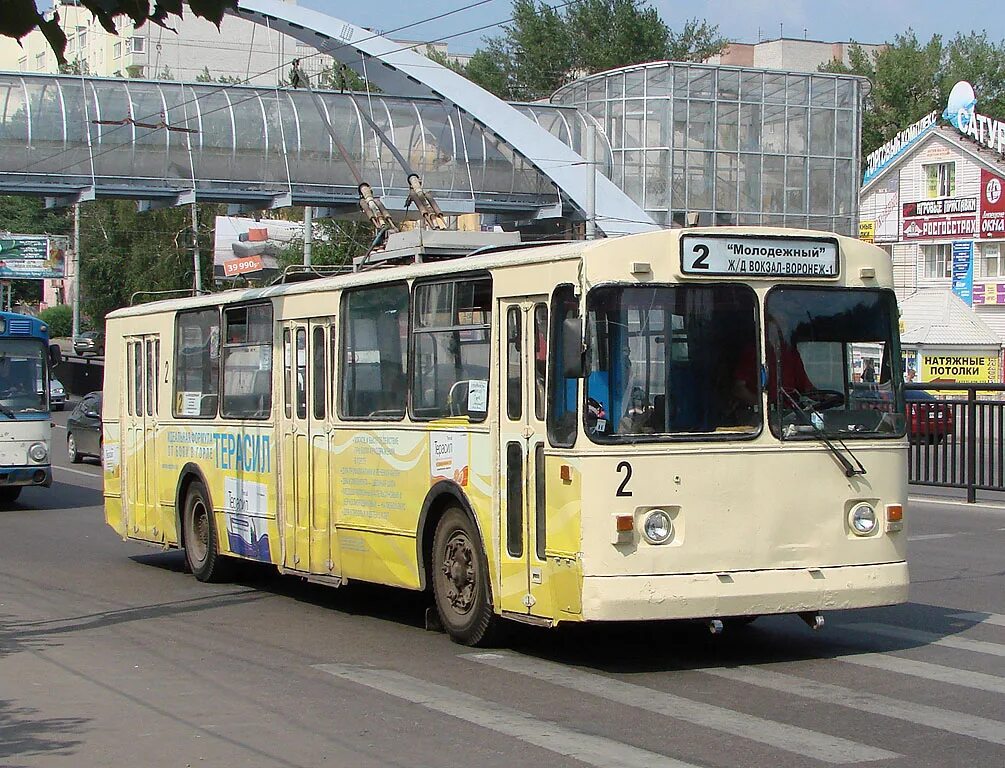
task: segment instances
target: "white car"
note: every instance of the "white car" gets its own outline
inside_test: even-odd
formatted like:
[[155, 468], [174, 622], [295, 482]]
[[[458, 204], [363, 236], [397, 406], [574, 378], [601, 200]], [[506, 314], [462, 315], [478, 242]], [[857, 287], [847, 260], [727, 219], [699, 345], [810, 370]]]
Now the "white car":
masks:
[[63, 411], [66, 399], [66, 394], [64, 386], [56, 377], [50, 377], [50, 409], [53, 411]]

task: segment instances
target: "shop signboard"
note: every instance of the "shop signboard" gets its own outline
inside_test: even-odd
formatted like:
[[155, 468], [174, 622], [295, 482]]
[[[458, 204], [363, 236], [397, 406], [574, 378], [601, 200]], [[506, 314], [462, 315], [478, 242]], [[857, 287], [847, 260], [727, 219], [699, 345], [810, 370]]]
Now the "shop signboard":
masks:
[[972, 240], [954, 241], [952, 245], [952, 291], [971, 307], [973, 303], [973, 260], [974, 244]]
[[947, 120], [960, 132], [1001, 155], [1005, 156], [1005, 120], [997, 119], [978, 113], [976, 109], [977, 99], [972, 85], [966, 81], [959, 81], [951, 90], [943, 117]]
[[937, 126], [938, 113], [934, 111], [897, 134], [892, 139], [867, 156], [867, 168], [863, 178], [863, 185], [867, 184], [898, 157], [904, 153], [929, 131]]
[[64, 236], [36, 235], [16, 235], [0, 236], [0, 279], [12, 280], [61, 279], [65, 274], [66, 255], [70, 241]]
[[945, 239], [965, 237], [977, 237], [977, 220], [974, 215], [967, 216], [917, 216], [910, 218], [904, 218], [902, 226], [902, 239], [906, 241], [914, 240]]
[[1005, 305], [1005, 283], [975, 283], [973, 286], [973, 305]]
[[865, 242], [872, 243], [875, 241], [875, 236], [876, 224], [875, 220], [869, 220], [859, 222], [859, 239]]
[[925, 354], [922, 359], [921, 380], [926, 383], [997, 383], [1001, 381], [1001, 373], [1000, 360], [997, 354], [978, 355], [958, 354]]
[[980, 221], [980, 238], [1005, 238], [1005, 179], [986, 169], [981, 169]]

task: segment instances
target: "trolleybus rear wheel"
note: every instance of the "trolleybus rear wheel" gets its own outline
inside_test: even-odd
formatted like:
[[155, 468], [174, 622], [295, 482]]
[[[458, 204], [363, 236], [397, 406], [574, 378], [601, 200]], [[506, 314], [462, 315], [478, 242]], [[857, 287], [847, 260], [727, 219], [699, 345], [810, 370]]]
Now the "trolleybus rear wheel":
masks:
[[199, 581], [208, 582], [216, 582], [226, 580], [229, 563], [226, 557], [220, 554], [215, 520], [209, 497], [202, 483], [194, 480], [189, 487], [185, 498], [182, 520], [184, 545], [186, 560], [192, 572]]
[[471, 519], [458, 508], [449, 508], [438, 522], [433, 540], [433, 588], [436, 606], [444, 628], [454, 641], [470, 646], [483, 645], [489, 642], [499, 621], [494, 613], [490, 596], [488, 569], [479, 535]]

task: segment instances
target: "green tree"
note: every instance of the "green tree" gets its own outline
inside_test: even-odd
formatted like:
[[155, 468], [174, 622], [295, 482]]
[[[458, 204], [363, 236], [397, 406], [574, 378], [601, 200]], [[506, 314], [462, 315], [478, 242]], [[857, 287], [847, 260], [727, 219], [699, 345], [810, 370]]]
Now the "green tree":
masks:
[[69, 337], [72, 332], [72, 308], [68, 305], [58, 305], [42, 310], [39, 314], [39, 319], [46, 323], [49, 327], [49, 334], [50, 338], [60, 338]]
[[1005, 113], [1005, 43], [994, 43], [983, 33], [959, 34], [947, 43], [937, 34], [926, 43], [920, 42], [912, 29], [894, 39], [893, 43], [870, 56], [857, 43], [849, 50], [849, 65], [835, 61], [821, 67], [822, 71], [858, 75], [868, 78], [872, 84], [863, 118], [862, 145], [863, 160], [902, 129], [933, 111], [943, 113], [952, 85], [965, 79], [974, 85], [982, 111], [991, 114]]
[[649, 61], [666, 59], [700, 61], [723, 50], [727, 41], [719, 35], [717, 27], [696, 19], [688, 21], [678, 33], [664, 23], [656, 9], [647, 7], [643, 0], [576, 0], [561, 11], [537, 0], [514, 0], [512, 18], [503, 35], [488, 39], [486, 47], [475, 53], [463, 72], [468, 78], [501, 97], [514, 100], [532, 100], [546, 97], [571, 80], [586, 74]]
[[[339, 221], [330, 219], [315, 219], [314, 224], [314, 238], [312, 246], [312, 264], [319, 266], [333, 266], [350, 264], [352, 259], [367, 252], [374, 236], [373, 226], [368, 222]], [[279, 255], [279, 265], [282, 270], [288, 266], [302, 264], [304, 244], [301, 237], [289, 244]], [[292, 213], [296, 217], [298, 210], [302, 219], [302, 209], [295, 209]]]

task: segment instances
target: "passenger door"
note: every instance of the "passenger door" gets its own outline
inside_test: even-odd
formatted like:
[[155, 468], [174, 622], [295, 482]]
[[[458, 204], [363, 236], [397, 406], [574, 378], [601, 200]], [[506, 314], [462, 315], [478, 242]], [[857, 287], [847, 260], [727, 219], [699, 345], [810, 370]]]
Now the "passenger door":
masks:
[[[160, 339], [155, 334], [126, 337], [126, 374], [127, 396], [124, 400], [123, 422], [126, 436], [126, 459], [124, 463], [127, 533], [131, 537], [149, 541], [163, 541], [165, 527], [161, 524], [157, 490], [158, 474], [158, 455], [156, 442], [159, 395]], [[90, 444], [84, 451], [101, 456], [100, 431], [90, 439], [98, 444]]]
[[546, 295], [501, 299], [498, 310], [500, 391], [499, 403], [500, 531], [500, 602], [504, 611], [534, 616], [551, 617], [553, 613], [550, 587], [547, 583], [545, 502], [544, 489], [545, 409], [548, 311]]
[[308, 384], [308, 323], [299, 321], [285, 323], [283, 329], [284, 397], [282, 425], [281, 461], [282, 515], [282, 526], [284, 546], [283, 567], [296, 570], [307, 570], [309, 566], [310, 470], [308, 460], [309, 453]]

